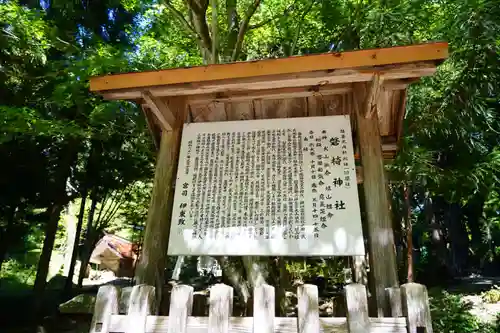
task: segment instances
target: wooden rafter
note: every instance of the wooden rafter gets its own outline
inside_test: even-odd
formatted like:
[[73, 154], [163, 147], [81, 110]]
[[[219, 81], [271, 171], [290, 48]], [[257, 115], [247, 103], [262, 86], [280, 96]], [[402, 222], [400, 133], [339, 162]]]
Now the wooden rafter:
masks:
[[171, 130], [175, 122], [176, 117], [172, 112], [166, 103], [160, 98], [153, 95], [148, 91], [142, 93], [142, 96], [147, 105], [156, 117], [160, 124], [163, 130], [167, 131]]
[[[155, 96], [161, 97], [170, 96], [192, 96], [205, 94], [228, 93], [241, 93], [256, 90], [265, 90], [285, 88], [309, 87], [330, 85], [347, 84], [355, 82], [367, 82], [372, 81], [375, 75], [383, 76], [384, 81], [389, 81], [410, 79], [414, 79], [434, 74], [436, 69], [435, 64], [431, 62], [425, 62], [421, 63], [415, 63], [396, 66], [392, 65], [370, 68], [328, 70], [280, 75], [275, 75], [247, 78], [229, 79], [214, 81], [205, 81], [193, 83], [185, 83], [148, 87], [148, 90]], [[143, 87], [139, 86], [135, 88], [105, 90], [101, 92], [105, 98], [113, 100], [118, 99], [132, 100], [141, 98]]]

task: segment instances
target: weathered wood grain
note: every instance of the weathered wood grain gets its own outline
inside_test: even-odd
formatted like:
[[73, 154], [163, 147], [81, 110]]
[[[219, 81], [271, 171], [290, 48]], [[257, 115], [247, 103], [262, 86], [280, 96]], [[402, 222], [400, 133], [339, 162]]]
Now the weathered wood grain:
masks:
[[420, 333], [419, 328], [424, 328], [423, 332], [428, 333], [433, 333], [432, 323], [431, 319], [428, 296], [427, 290], [425, 286], [417, 283], [408, 283], [401, 286], [401, 290], [403, 307], [403, 313], [405, 316], [407, 321], [408, 333]]
[[319, 302], [318, 289], [316, 285], [305, 284], [298, 287], [297, 289], [298, 305], [297, 303], [298, 325], [298, 333], [316, 333], [320, 331], [319, 312]]
[[398, 287], [394, 287], [390, 288], [387, 288], [386, 291], [390, 304], [392, 317], [402, 317], [403, 315], [402, 304], [401, 289]]
[[209, 314], [208, 321], [208, 333], [229, 333], [230, 326], [230, 322], [229, 320], [232, 314], [233, 296], [233, 288], [224, 284], [216, 284], [210, 288]]
[[128, 324], [125, 333], [146, 333], [146, 324], [147, 316], [152, 314], [152, 311], [155, 306], [155, 289], [153, 286], [145, 285], [135, 285], [133, 288], [129, 298], [129, 303], [127, 317]]
[[365, 285], [355, 283], [357, 284], [350, 284], [345, 287], [346, 298], [347, 316], [347, 328], [349, 333], [364, 333], [370, 331], [370, 322], [368, 313], [368, 309], [367, 294]]
[[394, 238], [385, 171], [383, 162], [382, 147], [379, 128], [379, 121], [376, 113], [370, 118], [364, 117], [363, 108], [367, 94], [367, 84], [354, 84], [354, 105], [356, 117], [357, 132], [363, 175], [363, 185], [368, 235], [370, 267], [372, 272], [375, 286], [374, 294], [377, 307], [377, 316], [390, 316], [391, 314], [385, 289], [398, 286], [396, 270], [396, 259]]
[[92, 319], [90, 329], [90, 333], [105, 333], [112, 332], [112, 315], [118, 315], [119, 311], [118, 307], [119, 301], [119, 293], [118, 289], [114, 286], [103, 286], [99, 288], [96, 299], [93, 318]]
[[254, 289], [254, 302], [253, 311], [254, 309], [253, 318], [253, 333], [274, 333], [275, 303], [275, 288], [266, 284], [262, 284]]
[[[405, 318], [370, 318], [370, 330], [366, 333], [407, 333]], [[347, 333], [346, 318], [319, 318], [320, 328], [318, 332], [329, 333]], [[298, 321], [296, 317], [275, 317], [274, 322], [274, 333], [298, 333]], [[161, 316], [147, 316], [146, 333], [168, 333], [168, 323], [171, 317]], [[229, 324], [231, 333], [253, 333], [253, 317], [230, 317]], [[187, 328], [187, 333], [207, 333], [209, 317], [188, 317]], [[121, 315], [112, 317], [111, 332], [124, 332], [126, 325], [126, 316]]]
[[171, 216], [174, 192], [174, 185], [181, 139], [182, 125], [185, 116], [186, 106], [184, 99], [174, 99], [169, 101], [169, 107], [174, 110], [177, 117], [177, 123], [171, 131], [163, 131], [161, 139], [156, 168], [152, 195], [145, 228], [144, 239], [142, 250], [136, 270], [135, 275], [137, 283], [142, 284], [155, 285], [157, 291], [156, 295], [158, 300], [156, 304], [160, 305], [161, 294], [164, 278], [164, 264], [167, 251], [170, 228]]
[[168, 323], [168, 332], [175, 333], [187, 333], [187, 325], [188, 317], [192, 314], [193, 302], [193, 296], [194, 288], [190, 286], [184, 285], [179, 285], [173, 287], [171, 294], [171, 300], [169, 314], [170, 319]]
[[243, 78], [315, 71], [378, 66], [445, 59], [448, 53], [448, 43], [430, 43], [425, 44], [366, 50], [361, 50], [338, 53], [331, 53], [247, 62], [239, 62], [221, 65], [213, 65], [136, 73], [118, 74], [91, 78], [90, 83], [90, 91], [97, 91], [138, 87], [148, 87], [173, 84], [221, 80], [232, 78]]

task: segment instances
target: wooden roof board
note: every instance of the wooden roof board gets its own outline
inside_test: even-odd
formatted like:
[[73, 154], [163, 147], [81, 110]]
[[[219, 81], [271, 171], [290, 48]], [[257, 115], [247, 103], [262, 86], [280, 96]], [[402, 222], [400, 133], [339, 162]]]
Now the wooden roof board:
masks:
[[330, 70], [360, 68], [441, 60], [446, 58], [448, 54], [448, 43], [440, 42], [397, 47], [373, 49], [367, 49], [338, 53], [329, 53], [274, 59], [260, 60], [203, 66], [187, 68], [180, 68], [155, 71], [119, 74], [95, 77], [90, 80], [90, 91], [100, 91], [149, 87], [178, 84], [242, 78], [299, 73]]
[[355, 96], [352, 88], [359, 82], [381, 82], [381, 91], [377, 100], [377, 114], [385, 158], [392, 158], [396, 152], [399, 139], [402, 134], [402, 124], [405, 113], [407, 86], [421, 77], [434, 74], [437, 64], [448, 57], [448, 44], [443, 42], [336, 53], [330, 53], [263, 60], [135, 73], [118, 74], [91, 78], [90, 83], [91, 91], [99, 93], [108, 99], [121, 99], [135, 101], [143, 105], [154, 140], [158, 142], [160, 130], [168, 130], [173, 125], [170, 118], [176, 118], [175, 112], [170, 114], [168, 105], [174, 96], [181, 96], [186, 102], [190, 111], [189, 121], [200, 122], [316, 116], [351, 114]]

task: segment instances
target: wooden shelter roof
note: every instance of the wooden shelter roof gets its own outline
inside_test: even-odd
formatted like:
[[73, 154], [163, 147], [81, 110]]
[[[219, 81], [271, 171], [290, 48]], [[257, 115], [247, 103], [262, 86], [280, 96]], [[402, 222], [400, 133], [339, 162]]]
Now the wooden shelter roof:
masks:
[[356, 87], [363, 83], [369, 90], [369, 99], [364, 102], [368, 113], [377, 113], [385, 158], [392, 158], [396, 151], [405, 111], [407, 85], [422, 77], [435, 73], [436, 65], [448, 56], [448, 43], [440, 42], [388, 48], [370, 49], [339, 53], [330, 53], [195, 67], [110, 75], [92, 78], [89, 89], [102, 95], [107, 99], [136, 101], [142, 105], [151, 130], [157, 139], [160, 131], [169, 130], [176, 125], [176, 114], [169, 104], [173, 97], [184, 96], [189, 108], [189, 121], [198, 122], [276, 118], [350, 114], [353, 109]]

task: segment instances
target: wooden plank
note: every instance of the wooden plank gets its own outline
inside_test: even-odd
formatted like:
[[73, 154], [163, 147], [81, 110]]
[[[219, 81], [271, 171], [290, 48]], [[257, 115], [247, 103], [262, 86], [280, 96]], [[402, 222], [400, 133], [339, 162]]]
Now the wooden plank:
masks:
[[163, 130], [170, 131], [175, 124], [176, 118], [175, 116], [165, 102], [160, 98], [152, 95], [151, 92], [147, 91], [142, 93], [142, 97], [152, 112], [156, 117], [160, 124]]
[[365, 118], [370, 118], [377, 112], [378, 106], [379, 98], [383, 89], [382, 87], [383, 83], [383, 78], [379, 75], [375, 75], [370, 83], [364, 103], [364, 109], [363, 111]]
[[384, 167], [378, 117], [364, 118], [362, 109], [367, 93], [366, 84], [357, 84], [354, 88], [354, 105], [356, 118], [358, 142], [363, 173], [363, 186], [365, 203], [368, 235], [370, 269], [373, 275], [375, 289], [372, 295], [375, 299], [378, 317], [391, 315], [385, 289], [391, 287], [397, 287], [398, 283], [396, 271], [396, 259], [394, 239], [385, 171]]
[[[346, 83], [359, 82], [367, 82], [372, 80], [374, 75], [380, 75], [384, 77], [384, 80], [394, 80], [412, 78], [418, 78], [431, 75], [435, 73], [436, 67], [434, 63], [421, 62], [421, 63], [406, 64], [397, 66], [385, 66], [374, 68], [350, 69], [345, 69], [309, 72], [293, 74], [275, 75], [253, 78], [233, 79], [159, 86], [148, 88], [155, 96], [180, 96], [195, 95], [217, 93], [234, 93], [238, 92], [242, 93], [254, 90], [261, 90], [296, 87], [333, 85]], [[134, 100], [141, 99], [143, 87], [132, 88], [116, 90], [112, 90], [101, 92], [106, 99], [125, 99]]]
[[350, 284], [345, 287], [346, 298], [347, 316], [347, 327], [349, 333], [364, 333], [370, 331], [370, 322], [368, 312], [368, 307], [367, 294], [365, 285], [355, 283], [357, 284]]
[[390, 304], [392, 317], [402, 317], [403, 315], [402, 305], [401, 290], [399, 287], [394, 287], [390, 288], [387, 288], [386, 291]]
[[187, 333], [187, 324], [188, 316], [192, 315], [193, 302], [193, 298], [194, 288], [190, 286], [184, 285], [178, 285], [173, 287], [171, 294], [171, 300], [169, 314], [170, 319], [168, 323], [168, 333]]
[[112, 315], [118, 315], [119, 311], [118, 307], [119, 301], [119, 294], [118, 289], [114, 286], [109, 285], [100, 287], [97, 294], [96, 299], [94, 310], [94, 314], [92, 318], [90, 329], [90, 333], [107, 333], [112, 332]]
[[274, 333], [275, 302], [275, 288], [271, 286], [266, 284], [262, 284], [254, 289], [254, 294], [253, 296], [254, 300], [253, 313], [253, 333]]
[[137, 282], [156, 286], [157, 305], [161, 304], [160, 303], [164, 278], [164, 267], [166, 260], [166, 252], [170, 231], [171, 214], [173, 201], [173, 185], [175, 181], [177, 166], [177, 160], [179, 152], [181, 139], [182, 125], [185, 115], [186, 105], [183, 99], [178, 99], [171, 102], [171, 107], [175, 110], [178, 117], [178, 122], [172, 131], [163, 131], [156, 166], [153, 190], [146, 225], [144, 236], [144, 241], [141, 254], [135, 273], [135, 278]]
[[152, 118], [151, 111], [147, 105], [145, 104], [144, 103], [141, 107], [143, 111], [148, 129], [148, 130], [151, 135], [154, 144], [157, 151], [159, 149], [160, 141], [158, 135], [157, 137], [158, 131], [157, 132], [156, 127], [155, 123]]
[[246, 92], [223, 92], [215, 94], [196, 95], [188, 99], [188, 104], [201, 104], [213, 102], [230, 102], [254, 100], [258, 99], [262, 100], [271, 99], [282, 99], [315, 96], [322, 96], [347, 93], [352, 90], [352, 86], [348, 82], [343, 84], [333, 85], [329, 86], [297, 87], [273, 89], [257, 90]]
[[315, 333], [320, 332], [319, 309], [318, 289], [316, 285], [305, 284], [297, 287], [297, 294], [298, 302], [297, 306], [298, 320], [298, 333]]
[[152, 311], [155, 306], [155, 289], [153, 286], [143, 285], [134, 286], [130, 295], [127, 317], [128, 324], [125, 333], [146, 333], [146, 324], [147, 316], [152, 314]]
[[[406, 333], [406, 322], [405, 318], [370, 318], [370, 328], [369, 333]], [[346, 318], [323, 317], [319, 318], [320, 326], [320, 331], [315, 332], [332, 333], [347, 333]], [[279, 333], [298, 333], [297, 317], [276, 317], [274, 320], [274, 332]], [[163, 316], [148, 316], [146, 327], [146, 333], [168, 333], [168, 327], [169, 317]], [[232, 317], [229, 320], [232, 333], [253, 333], [253, 317]], [[209, 317], [189, 317], [187, 324], [187, 333], [207, 333]], [[127, 324], [126, 316], [121, 315], [112, 317], [111, 332], [124, 332]]]
[[[352, 257], [353, 263], [353, 270], [354, 282], [360, 284], [364, 285], [368, 285], [367, 268], [366, 256], [354, 256]], [[362, 172], [361, 167], [356, 167], [356, 171], [357, 183], [362, 183], [362, 177], [360, 180], [358, 177], [358, 171], [361, 175]]]
[[223, 284], [216, 284], [210, 288], [209, 314], [208, 321], [208, 333], [229, 333], [229, 319], [232, 313], [233, 288], [227, 285]]
[[256, 61], [242, 62], [185, 68], [181, 68], [137, 73], [129, 73], [95, 77], [90, 80], [90, 91], [96, 91], [137, 87], [147, 87], [161, 85], [218, 80], [233, 78], [240, 78], [314, 71], [339, 69], [407, 63], [422, 61], [433, 61], [445, 59], [448, 55], [448, 43], [428, 43], [425, 44], [374, 49], [369, 49], [338, 53], [329, 53]]
[[433, 333], [429, 304], [428, 294], [425, 286], [417, 283], [408, 283], [401, 286], [402, 301], [403, 307], [403, 313], [405, 316], [407, 321], [408, 333], [418, 333], [422, 332], [429, 333]]

